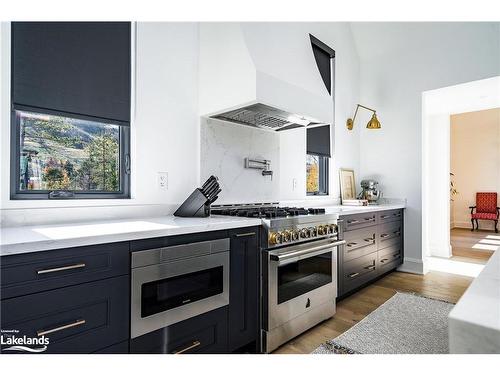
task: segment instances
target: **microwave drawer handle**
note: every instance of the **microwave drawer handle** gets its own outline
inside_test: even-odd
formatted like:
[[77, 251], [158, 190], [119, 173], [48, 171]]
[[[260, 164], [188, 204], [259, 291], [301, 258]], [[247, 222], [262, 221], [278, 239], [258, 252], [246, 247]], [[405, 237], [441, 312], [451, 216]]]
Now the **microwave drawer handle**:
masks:
[[182, 354], [201, 345], [201, 342], [198, 340], [194, 341], [193, 341], [191, 345], [190, 345], [185, 348], [178, 351], [174, 351], [173, 354]]
[[79, 263], [77, 264], [71, 265], [53, 268], [47, 269], [38, 270], [37, 273], [38, 274], [45, 274], [49, 273], [62, 271], [81, 268], [87, 267], [85, 263]]
[[248, 237], [256, 235], [256, 233], [254, 232], [249, 232], [245, 233], [239, 233], [234, 236], [238, 237]]
[[303, 250], [286, 253], [282, 255], [277, 255], [273, 254], [269, 257], [273, 261], [278, 261], [278, 262], [292, 258], [317, 252], [318, 251], [329, 248], [339, 246], [345, 244], [346, 240], [339, 240], [341, 241], [336, 241], [323, 245]]
[[85, 324], [87, 322], [83, 319], [79, 319], [74, 322], [67, 324], [51, 329], [45, 330], [41, 330], [37, 331], [37, 335], [38, 337], [50, 334], [56, 332], [75, 327], [81, 325]]

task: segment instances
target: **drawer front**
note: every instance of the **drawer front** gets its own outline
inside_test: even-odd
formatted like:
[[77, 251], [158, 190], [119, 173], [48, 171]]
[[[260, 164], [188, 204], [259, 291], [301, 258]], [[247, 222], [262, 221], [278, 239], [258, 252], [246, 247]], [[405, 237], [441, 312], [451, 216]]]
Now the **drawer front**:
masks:
[[367, 254], [377, 251], [377, 247], [376, 242], [377, 235], [376, 226], [355, 230], [349, 231], [344, 234], [344, 238], [346, 241], [346, 245], [341, 248], [342, 254], [342, 261], [344, 262], [352, 260], [360, 257]]
[[402, 249], [400, 245], [396, 245], [398, 246], [393, 246], [385, 248], [382, 250], [378, 251], [377, 267], [379, 275], [396, 268], [403, 262], [402, 255]]
[[129, 274], [129, 247], [128, 242], [116, 243], [49, 251], [2, 257], [1, 268], [1, 285], [2, 299], [15, 297], [47, 290], [60, 288], [115, 276]]
[[393, 222], [381, 225], [378, 226], [378, 250], [384, 249], [384, 248], [392, 246], [400, 246], [402, 241], [402, 222], [400, 221]]
[[342, 217], [344, 221], [344, 231], [349, 231], [374, 225], [377, 223], [377, 212], [371, 213], [357, 214], [351, 215], [347, 215]]
[[130, 352], [138, 354], [159, 354], [163, 353], [174, 354], [217, 353], [227, 353], [227, 325], [228, 311], [227, 307], [223, 307], [195, 317], [132, 339], [130, 343]]
[[368, 282], [377, 276], [377, 254], [376, 252], [361, 257], [348, 262], [344, 263], [342, 273], [342, 295]]
[[127, 340], [122, 342], [121, 342], [97, 351], [92, 354], [128, 354], [129, 352], [129, 341]]
[[20, 336], [37, 337], [44, 336], [49, 339], [48, 347], [45, 353], [90, 353], [128, 339], [129, 335], [129, 276], [123, 276], [59, 289], [5, 300], [1, 302], [2, 314], [1, 321], [2, 329], [18, 330]]
[[403, 213], [402, 209], [397, 209], [395, 210], [388, 210], [379, 212], [378, 215], [379, 223], [382, 224], [389, 222], [398, 221], [403, 219]]

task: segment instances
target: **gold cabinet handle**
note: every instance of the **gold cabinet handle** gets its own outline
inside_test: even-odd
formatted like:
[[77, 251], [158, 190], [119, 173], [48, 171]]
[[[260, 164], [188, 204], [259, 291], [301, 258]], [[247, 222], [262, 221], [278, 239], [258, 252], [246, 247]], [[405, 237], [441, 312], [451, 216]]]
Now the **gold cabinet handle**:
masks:
[[366, 268], [364, 269], [370, 270], [374, 270], [375, 269], [375, 265], [371, 265], [363, 268]]
[[173, 352], [173, 354], [181, 354], [186, 352], [192, 349], [201, 345], [201, 342], [197, 340], [196, 340], [192, 342], [192, 344], [185, 348], [178, 351]]
[[391, 217], [388, 215], [382, 215], [381, 218], [384, 219]]
[[360, 222], [357, 220], [350, 220], [346, 222], [349, 224], [354, 224]]
[[400, 256], [400, 255], [398, 252], [397, 254], [393, 254], [394, 259], [395, 258], [399, 258]]
[[354, 242], [350, 242], [352, 243], [348, 243], [346, 246], [350, 247], [355, 246], [358, 244]]
[[385, 238], [389, 236], [389, 234], [385, 233], [380, 235], [381, 238]]
[[45, 330], [41, 330], [37, 331], [37, 335], [38, 337], [46, 335], [63, 330], [71, 328], [85, 324], [87, 322], [83, 319], [79, 319], [74, 322], [51, 329]]
[[371, 221], [375, 219], [375, 217], [367, 217], [363, 219], [366, 221]]
[[236, 237], [245, 237], [257, 235], [256, 234], [255, 232], [249, 232], [247, 233], [242, 233], [236, 234]]
[[382, 263], [384, 263], [390, 259], [385, 258], [379, 261]]
[[370, 242], [374, 241], [374, 238], [370, 237], [371, 238], [365, 238], [364, 241], [366, 242]]
[[44, 274], [49, 273], [62, 271], [74, 269], [83, 268], [87, 265], [84, 263], [79, 263], [77, 264], [71, 265], [53, 268], [49, 269], [45, 269], [39, 270], [38, 269], [37, 274]]
[[397, 231], [393, 232], [394, 234], [399, 236], [400, 235], [400, 231]]
[[359, 273], [357, 272], [353, 273], [352, 273], [348, 275], [349, 278], [353, 278], [359, 275]]

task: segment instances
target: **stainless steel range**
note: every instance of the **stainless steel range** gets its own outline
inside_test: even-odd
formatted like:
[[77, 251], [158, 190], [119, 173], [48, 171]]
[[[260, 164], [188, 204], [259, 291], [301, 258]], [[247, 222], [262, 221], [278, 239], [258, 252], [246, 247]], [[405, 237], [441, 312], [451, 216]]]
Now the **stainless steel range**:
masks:
[[260, 217], [262, 221], [261, 241], [262, 279], [261, 287], [262, 297], [262, 351], [270, 352], [289, 340], [322, 321], [335, 315], [335, 300], [337, 293], [337, 248], [345, 243], [342, 239], [342, 231], [337, 214], [326, 214], [324, 209], [316, 208], [307, 209], [294, 207], [280, 207], [276, 204], [230, 205], [214, 206], [211, 213], [216, 214], [252, 217]]

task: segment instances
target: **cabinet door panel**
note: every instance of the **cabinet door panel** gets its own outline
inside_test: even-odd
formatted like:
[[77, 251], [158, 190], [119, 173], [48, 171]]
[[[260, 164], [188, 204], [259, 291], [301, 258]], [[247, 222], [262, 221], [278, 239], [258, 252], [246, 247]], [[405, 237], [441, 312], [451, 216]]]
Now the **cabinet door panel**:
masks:
[[44, 336], [50, 338], [46, 353], [91, 353], [129, 338], [129, 276], [122, 276], [114, 278], [53, 290], [5, 300], [1, 302], [2, 312], [1, 323], [4, 330], [18, 330], [20, 335], [31, 337]]
[[229, 350], [236, 350], [258, 339], [259, 325], [259, 291], [260, 287], [259, 272], [259, 266], [258, 227], [252, 227], [231, 231], [230, 276], [230, 294], [229, 317]]

